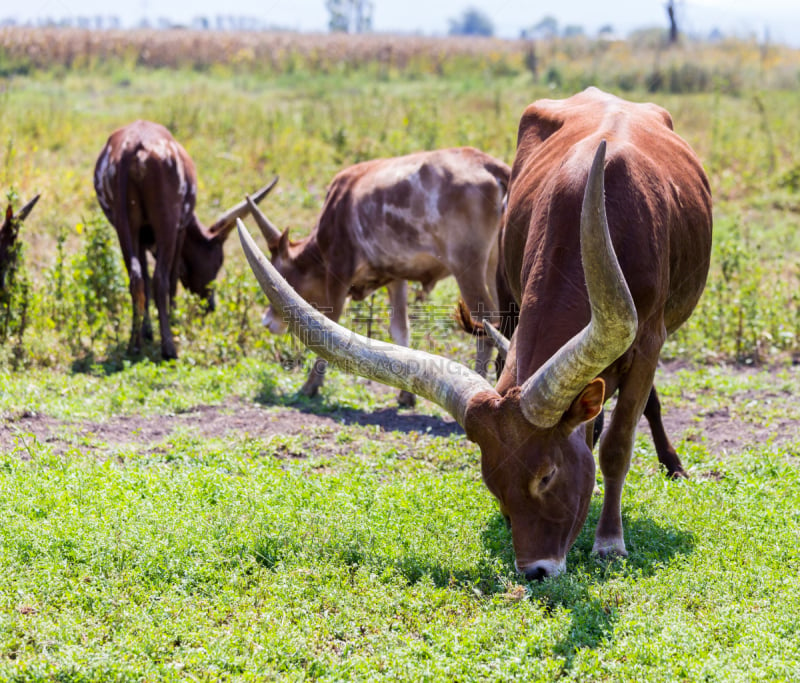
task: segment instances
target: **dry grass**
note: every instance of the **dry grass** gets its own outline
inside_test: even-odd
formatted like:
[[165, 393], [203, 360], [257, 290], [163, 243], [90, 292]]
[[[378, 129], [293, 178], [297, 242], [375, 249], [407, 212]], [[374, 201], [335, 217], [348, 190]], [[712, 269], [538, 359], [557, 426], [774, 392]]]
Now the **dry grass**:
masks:
[[116, 64], [154, 68], [190, 68], [202, 71], [216, 67], [275, 74], [306, 72], [327, 74], [366, 68], [388, 77], [394, 73], [440, 75], [468, 71], [503, 74], [533, 72], [537, 79], [563, 87], [580, 87], [587, 82], [628, 91], [647, 90], [654, 92], [737, 92], [747, 88], [790, 89], [800, 84], [800, 50], [736, 40], [712, 44], [688, 42], [677, 48], [667, 49], [658, 36], [645, 35], [625, 41], [592, 41], [583, 37], [542, 41], [385, 35], [303, 34], [284, 32], [215, 32], [178, 29], [172, 30], [95, 31], [69, 28], [0, 27], [0, 75], [61, 66], [68, 68], [104, 68]]

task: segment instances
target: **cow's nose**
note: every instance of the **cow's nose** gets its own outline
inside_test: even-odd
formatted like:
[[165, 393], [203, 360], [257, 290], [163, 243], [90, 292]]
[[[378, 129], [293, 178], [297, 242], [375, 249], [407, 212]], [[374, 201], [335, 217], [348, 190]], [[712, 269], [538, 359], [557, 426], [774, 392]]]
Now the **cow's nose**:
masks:
[[552, 559], [543, 559], [522, 567], [518, 566], [518, 569], [528, 581], [540, 581], [546, 578], [557, 576], [565, 571], [566, 565], [564, 558], [560, 560]]
[[541, 581], [548, 576], [547, 570], [543, 566], [538, 566], [526, 571], [524, 575], [527, 581]]

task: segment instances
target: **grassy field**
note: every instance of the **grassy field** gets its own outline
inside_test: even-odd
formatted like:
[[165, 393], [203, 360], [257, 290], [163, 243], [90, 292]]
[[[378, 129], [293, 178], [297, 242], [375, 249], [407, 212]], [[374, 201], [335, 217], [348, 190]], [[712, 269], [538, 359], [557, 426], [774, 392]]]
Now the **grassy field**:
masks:
[[[797, 680], [800, 669], [800, 408], [800, 274], [797, 53], [742, 45], [677, 51], [570, 43], [537, 46], [537, 72], [525, 65], [525, 47], [490, 42], [482, 49], [398, 42], [388, 58], [381, 42], [277, 43], [268, 49], [254, 38], [225, 37], [224, 51], [199, 40], [164, 41], [157, 34], [126, 42], [1, 33], [0, 38], [0, 192], [15, 192], [15, 205], [40, 191], [43, 197], [22, 229], [25, 264], [4, 316], [0, 363], [0, 680], [63, 681], [341, 679], [464, 680]], [[198, 214], [206, 221], [278, 172], [282, 180], [265, 204], [274, 223], [303, 235], [312, 226], [331, 176], [348, 163], [425, 148], [471, 144], [511, 162], [519, 114], [534, 98], [566, 96], [590, 83], [665, 106], [707, 167], [715, 199], [715, 243], [709, 287], [694, 318], [666, 347], [658, 379], [667, 424], [692, 479], [670, 483], [660, 473], [647, 429], [640, 434], [622, 505], [630, 558], [601, 564], [590, 553], [600, 497], [568, 559], [567, 575], [528, 585], [514, 572], [510, 535], [480, 476], [479, 451], [439, 409], [424, 401], [414, 410], [398, 411], [392, 390], [331, 371], [321, 396], [313, 401], [297, 396], [309, 357], [289, 339], [268, 337], [258, 325], [264, 301], [232, 237], [217, 288], [218, 311], [204, 317], [197, 302], [181, 293], [174, 324], [181, 359], [160, 364], [157, 344], [139, 358], [126, 357], [130, 303], [115, 236], [98, 209], [90, 180], [95, 159], [111, 130], [140, 116], [165, 123], [195, 159], [200, 179]], [[447, 281], [414, 310], [413, 345], [464, 360], [472, 358], [472, 345], [451, 319], [457, 288]], [[348, 324], [386, 336], [386, 304], [381, 296], [349, 309]], [[657, 59], [668, 86], [647, 92]]]

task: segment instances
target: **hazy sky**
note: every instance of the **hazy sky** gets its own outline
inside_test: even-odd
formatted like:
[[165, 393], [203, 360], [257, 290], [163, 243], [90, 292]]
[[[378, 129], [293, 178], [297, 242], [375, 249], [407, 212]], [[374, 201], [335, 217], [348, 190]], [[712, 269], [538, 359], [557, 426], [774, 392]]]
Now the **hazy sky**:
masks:
[[[458, 17], [469, 6], [478, 7], [492, 19], [497, 34], [504, 37], [517, 37], [521, 28], [529, 27], [548, 15], [554, 16], [562, 27], [571, 24], [581, 25], [589, 34], [610, 23], [621, 35], [641, 26], [666, 26], [665, 0], [617, 0], [607, 3], [596, 0], [561, 0], [557, 2], [534, 2], [518, 0], [374, 0], [373, 26], [376, 31], [420, 32], [429, 35], [447, 33], [450, 18]], [[151, 20], [164, 17], [186, 24], [199, 15], [214, 17], [220, 14], [252, 16], [267, 24], [305, 31], [326, 31], [328, 16], [324, 0], [131, 0], [113, 5], [107, 0], [0, 0], [0, 18], [11, 17], [24, 21], [45, 17], [54, 18], [116, 14], [127, 25], [133, 25], [144, 16]], [[790, 0], [676, 0], [681, 26], [687, 30], [705, 33], [716, 27], [727, 33], [764, 35], [767, 30], [771, 39], [800, 45], [800, 1]]]

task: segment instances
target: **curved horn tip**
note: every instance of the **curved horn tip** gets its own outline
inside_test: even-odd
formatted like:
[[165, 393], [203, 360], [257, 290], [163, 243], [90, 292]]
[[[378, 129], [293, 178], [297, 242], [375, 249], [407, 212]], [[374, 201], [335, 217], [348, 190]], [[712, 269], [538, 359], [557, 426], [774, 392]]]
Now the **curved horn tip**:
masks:
[[246, 204], [249, 209], [252, 216], [259, 228], [266, 241], [269, 248], [272, 249], [277, 246], [280, 241], [282, 234], [280, 230], [275, 226], [271, 222], [259, 208], [256, 203], [250, 195], [246, 195], [245, 200]]
[[484, 329], [501, 356], [506, 357], [510, 346], [510, 342], [500, 331], [487, 321], [484, 321]]

